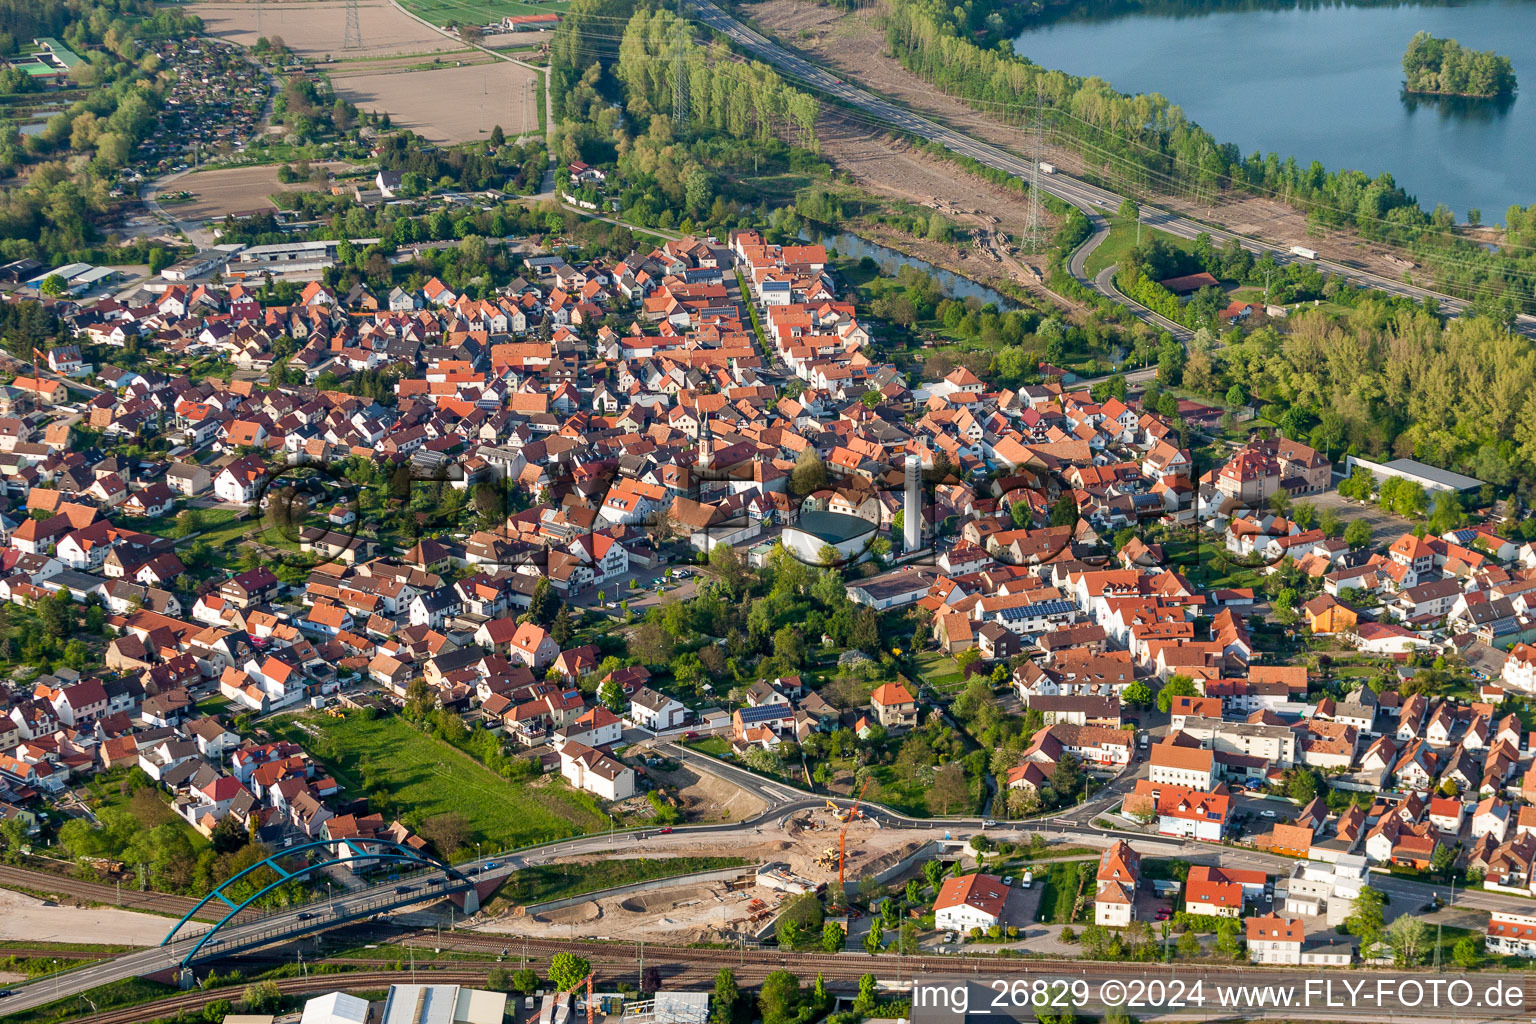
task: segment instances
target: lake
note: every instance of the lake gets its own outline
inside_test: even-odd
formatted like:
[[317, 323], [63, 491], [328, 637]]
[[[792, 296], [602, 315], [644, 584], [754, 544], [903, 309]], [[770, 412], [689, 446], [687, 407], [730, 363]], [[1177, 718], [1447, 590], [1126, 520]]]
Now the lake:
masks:
[[[1536, 202], [1536, 3], [1490, 0], [1450, 6], [1352, 6], [1347, 4], [1222, 11], [1194, 3], [1181, 14], [1134, 12], [1055, 20], [1025, 31], [1013, 41], [1016, 52], [1045, 67], [1104, 79], [1121, 93], [1161, 93], [1222, 142], [1236, 143], [1246, 156], [1257, 150], [1295, 157], [1303, 166], [1316, 159], [1330, 170], [1352, 167], [1373, 176], [1385, 170], [1428, 211], [1442, 201], [1464, 220], [1470, 207], [1480, 209], [1486, 223], [1502, 222], [1508, 206]], [[1516, 77], [1531, 95], [1496, 102], [1404, 95], [1401, 57], [1413, 35], [1421, 30], [1511, 58]]]

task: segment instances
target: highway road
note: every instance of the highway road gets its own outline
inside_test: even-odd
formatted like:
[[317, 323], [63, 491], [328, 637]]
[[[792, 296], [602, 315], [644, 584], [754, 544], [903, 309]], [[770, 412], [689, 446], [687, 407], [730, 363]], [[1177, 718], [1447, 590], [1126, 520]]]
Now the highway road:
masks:
[[[793, 83], [831, 97], [890, 126], [1007, 173], [1026, 179], [1032, 175], [1031, 161], [997, 146], [981, 141], [844, 80], [736, 20], [710, 0], [686, 0], [701, 22], [784, 73]], [[1082, 274], [1082, 260], [1107, 234], [1101, 212], [1118, 210], [1125, 196], [1058, 171], [1038, 176], [1042, 190], [1080, 209], [1093, 220], [1096, 231], [1072, 260], [1073, 272], [1085, 285], [1128, 307], [1142, 319], [1169, 330], [1169, 322], [1116, 294], [1109, 294]], [[1280, 264], [1300, 260], [1288, 250], [1292, 242], [1270, 242], [1207, 225], [1180, 214], [1143, 204], [1143, 223], [1187, 240], [1206, 232], [1218, 247], [1233, 239], [1253, 253], [1271, 253]], [[1458, 313], [1465, 312], [1470, 303], [1351, 266], [1326, 260], [1311, 260], [1320, 267], [1361, 286], [1416, 300], [1434, 298], [1443, 309]], [[1515, 328], [1536, 337], [1536, 316], [1521, 315]]]

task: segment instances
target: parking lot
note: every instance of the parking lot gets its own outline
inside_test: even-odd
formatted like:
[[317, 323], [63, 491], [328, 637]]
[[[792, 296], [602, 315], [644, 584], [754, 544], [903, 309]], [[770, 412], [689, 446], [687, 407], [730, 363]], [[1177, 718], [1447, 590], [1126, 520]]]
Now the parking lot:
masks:
[[1364, 505], [1344, 498], [1331, 489], [1319, 494], [1306, 497], [1299, 500], [1315, 505], [1320, 515], [1325, 509], [1334, 508], [1344, 524], [1359, 518], [1371, 524], [1373, 545], [1387, 545], [1404, 533], [1412, 530], [1414, 524], [1408, 520], [1383, 511], [1374, 504]]
[[[617, 617], [622, 615], [622, 604], [627, 601], [630, 608], [637, 616], [658, 605], [665, 599], [688, 600], [696, 595], [699, 570], [691, 566], [662, 565], [654, 569], [628, 572], [612, 578], [572, 599], [568, 602], [579, 607], [605, 610]], [[674, 576], [675, 572], [688, 573], [682, 580]]]

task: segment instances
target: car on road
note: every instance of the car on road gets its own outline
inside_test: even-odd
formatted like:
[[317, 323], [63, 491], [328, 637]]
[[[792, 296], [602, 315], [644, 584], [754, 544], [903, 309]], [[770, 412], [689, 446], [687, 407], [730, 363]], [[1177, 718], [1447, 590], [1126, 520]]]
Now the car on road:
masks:
[[14, 990], [10, 989], [0, 989], [0, 998], [8, 997], [14, 994]]
[[297, 920], [303, 921], [313, 919], [317, 915], [311, 912], [300, 912], [297, 916]]
[[403, 895], [415, 891], [415, 886], [400, 885], [394, 888], [394, 893], [398, 895]]
[[988, 819], [983, 821], [982, 828], [987, 828], [996, 827], [997, 823], [996, 820]]
[[494, 861], [490, 861], [483, 865], [482, 870], [491, 870], [499, 867], [501, 863]]
[[668, 826], [660, 829], [657, 834], [662, 835], [670, 834], [674, 831], [672, 827]]

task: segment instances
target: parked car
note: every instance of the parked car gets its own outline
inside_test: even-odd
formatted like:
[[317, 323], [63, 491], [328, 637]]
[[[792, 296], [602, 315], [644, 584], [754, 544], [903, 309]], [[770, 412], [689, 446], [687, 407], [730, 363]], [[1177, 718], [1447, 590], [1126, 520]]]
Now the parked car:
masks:
[[1013, 883], [1013, 876], [1007, 876], [1003, 879], [1003, 883], [1005, 887], [1011, 887]]
[[1277, 813], [1273, 810], [1269, 809], [1265, 809], [1260, 812], [1260, 816], [1267, 819], [1273, 819], [1277, 817]]

